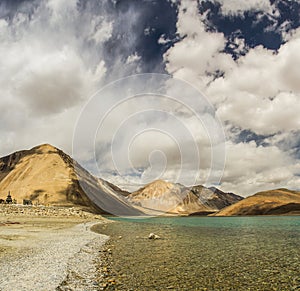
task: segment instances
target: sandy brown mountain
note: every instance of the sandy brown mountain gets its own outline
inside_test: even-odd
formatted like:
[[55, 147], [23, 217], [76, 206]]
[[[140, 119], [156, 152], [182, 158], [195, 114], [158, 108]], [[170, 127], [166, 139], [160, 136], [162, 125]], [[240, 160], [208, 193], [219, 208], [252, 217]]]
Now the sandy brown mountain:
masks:
[[300, 214], [300, 192], [293, 191], [286, 189], [278, 189], [256, 193], [255, 195], [248, 197], [237, 203], [227, 207], [215, 214], [217, 216], [227, 216], [250, 215], [278, 215], [285, 214], [287, 215]]
[[62, 151], [48, 144], [44, 144], [31, 149], [17, 152], [0, 159], [0, 198], [5, 199], [9, 190], [13, 199], [16, 199], [18, 203], [22, 203], [24, 198], [30, 200], [34, 203], [38, 203], [46, 205], [67, 206], [72, 206], [77, 205], [85, 207], [91, 210], [103, 213], [110, 213], [112, 210], [121, 215], [138, 215], [140, 212], [130, 206], [123, 196], [124, 192], [117, 187], [101, 179], [94, 177], [69, 156]]
[[201, 185], [190, 187], [186, 187], [180, 184], [171, 183], [161, 180], [157, 180], [134, 192], [127, 197], [129, 201], [138, 207], [142, 207], [145, 212], [151, 213], [151, 211], [167, 212], [168, 213], [178, 215], [188, 215], [192, 214], [205, 215], [215, 212], [227, 206], [237, 202], [244, 198], [232, 193], [225, 193], [215, 188], [207, 188]]

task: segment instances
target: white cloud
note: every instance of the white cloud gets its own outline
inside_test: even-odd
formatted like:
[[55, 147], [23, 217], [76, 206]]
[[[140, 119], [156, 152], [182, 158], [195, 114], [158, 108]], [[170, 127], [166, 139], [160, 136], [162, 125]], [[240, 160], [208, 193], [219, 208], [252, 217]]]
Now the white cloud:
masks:
[[[0, 105], [1, 109], [0, 142], [1, 155], [20, 149], [27, 148], [43, 142], [50, 142], [70, 153], [74, 125], [81, 109], [94, 90], [100, 86], [105, 78], [114, 80], [140, 70], [141, 56], [131, 52], [137, 41], [134, 29], [138, 17], [132, 8], [115, 18], [102, 9], [94, 13], [92, 5], [106, 5], [101, 2], [89, 2], [85, 11], [78, 11], [78, 1], [43, 0], [30, 13], [25, 9], [21, 10], [10, 20], [0, 20]], [[300, 164], [292, 157], [288, 142], [282, 145], [284, 139], [289, 140], [299, 128], [300, 92], [299, 81], [300, 55], [300, 30], [290, 33], [284, 32], [286, 43], [275, 53], [262, 47], [253, 48], [236, 62], [224, 50], [227, 41], [223, 34], [207, 31], [204, 22], [205, 15], [199, 15], [196, 1], [182, 1], [179, 6], [177, 32], [182, 39], [174, 44], [164, 55], [167, 71], [175, 77], [183, 79], [202, 91], [215, 107], [218, 115], [227, 124], [227, 128], [238, 128], [237, 133], [228, 132], [228, 137], [235, 141], [240, 130], [247, 129], [257, 134], [276, 135], [267, 139], [269, 146], [258, 146], [255, 142], [239, 143], [227, 142], [227, 162], [221, 188], [247, 195], [258, 190], [283, 186], [296, 187], [299, 183]], [[218, 136], [213, 126], [202, 127], [195, 116], [180, 106], [167, 101], [157, 104], [156, 111], [160, 108], [174, 115], [166, 117], [162, 114], [140, 114], [139, 118], [133, 119], [121, 133], [117, 145], [117, 160], [124, 162], [120, 164], [123, 171], [128, 170], [128, 164], [123, 154], [132, 158], [133, 166], [146, 168], [142, 180], [158, 174], [165, 156], [168, 162], [162, 178], [176, 180], [183, 164], [183, 181], [195, 176], [196, 183], [203, 183], [209, 175], [211, 159], [211, 141], [206, 130]], [[119, 107], [106, 121], [107, 130], [96, 136], [105, 149], [100, 153], [104, 168], [114, 168], [107, 155], [112, 137], [125, 119], [130, 119], [132, 114], [154, 106], [149, 96], [142, 103], [130, 102]], [[251, 9], [272, 13], [269, 1], [246, 1], [220, 0], [223, 14], [235, 15]], [[118, 31], [117, 22], [128, 23], [128, 30], [132, 31], [119, 49], [120, 55], [115, 54], [108, 65], [103, 55], [103, 45]], [[173, 134], [180, 147], [169, 137], [153, 131], [139, 137], [133, 144], [128, 156], [128, 147], [133, 133], [138, 133], [151, 126]], [[197, 174], [191, 166], [197, 160], [192, 146], [194, 142], [199, 153], [201, 165]], [[117, 103], [123, 91], [120, 87], [110, 100]], [[152, 151], [156, 153], [153, 157], [156, 166], [154, 173], [148, 158]], [[244, 44], [242, 39], [236, 39], [237, 50], [243, 50]], [[129, 176], [131, 182], [141, 183], [141, 176]], [[210, 124], [210, 116], [201, 112], [206, 124]], [[183, 89], [175, 87], [177, 94], [188, 95]], [[126, 183], [126, 177], [116, 177], [119, 183]], [[162, 35], [158, 43], [163, 44], [169, 41]], [[215, 77], [216, 70], [225, 74], [221, 77]], [[101, 109], [107, 105], [101, 98]], [[184, 154], [186, 158], [181, 164], [180, 158]], [[195, 102], [192, 107], [205, 104]], [[169, 89], [170, 96], [176, 93]], [[164, 155], [154, 150], [161, 150]], [[180, 121], [175, 122], [174, 116]], [[185, 131], [180, 125], [186, 126]], [[115, 35], [118, 39], [123, 36]], [[145, 32], [152, 33], [152, 29]]]
[[272, 7], [269, 0], [249, 0], [251, 1], [243, 0], [215, 0], [213, 1], [221, 4], [221, 10], [222, 14], [227, 15], [238, 15], [242, 14], [246, 11], [252, 10], [255, 11], [259, 11], [270, 12], [272, 11]]
[[[228, 137], [233, 140], [238, 139], [239, 132], [243, 130], [249, 130], [257, 134], [266, 135], [278, 135], [284, 133], [289, 136], [300, 128], [300, 98], [299, 77], [300, 59], [299, 55], [300, 45], [300, 38], [297, 31], [286, 36], [287, 42], [281, 46], [277, 53], [260, 46], [250, 49], [247, 54], [234, 61], [231, 56], [223, 52], [226, 39], [219, 33], [206, 31], [203, 21], [206, 17], [198, 15], [196, 4], [189, 1], [182, 1], [179, 10], [177, 26], [177, 31], [183, 38], [167, 51], [164, 56], [168, 72], [191, 83], [205, 94], [208, 99], [213, 103], [221, 120], [227, 124], [226, 129], [234, 127], [240, 129], [235, 133], [228, 131]], [[248, 195], [256, 191], [284, 186], [296, 187], [299, 180], [299, 164], [287, 149], [277, 147], [278, 139], [272, 138], [267, 141], [271, 144], [265, 147], [259, 146], [254, 142], [242, 144], [229, 141], [226, 148], [227, 160], [226, 167], [221, 187], [226, 190]], [[244, 11], [253, 9], [270, 13], [270, 1], [219, 1], [222, 5], [222, 13], [227, 14], [239, 14]], [[218, 70], [225, 74], [216, 78], [210, 74]], [[240, 50], [244, 43], [239, 43]]]
[[166, 35], [164, 34], [162, 34], [158, 40], [158, 44], [162, 44], [163, 45], [170, 43], [172, 41], [170, 39], [166, 38]]
[[222, 33], [213, 33], [206, 31], [205, 26], [198, 13], [197, 2], [183, 1], [179, 9], [177, 27], [177, 31], [183, 39], [177, 43], [165, 53], [164, 57], [166, 61], [166, 70], [175, 77], [184, 79], [195, 85], [200, 89], [204, 88], [208, 82], [212, 81], [212, 77], [207, 76], [207, 73], [213, 73], [217, 70], [229, 70], [234, 64], [232, 57], [222, 52], [225, 46], [226, 40]]
[[[0, 155], [8, 154], [12, 151], [31, 147], [44, 142], [51, 143], [71, 153], [71, 148], [73, 128], [81, 108], [89, 97], [100, 85], [107, 73], [106, 63], [102, 55], [102, 47], [104, 42], [111, 37], [113, 24], [110, 15], [100, 9], [101, 15], [95, 15], [88, 9], [78, 12], [77, 1], [44, 0], [34, 4], [34, 11], [31, 3], [20, 4], [19, 8], [9, 21], [4, 19], [0, 19], [0, 80], [1, 90], [0, 94], [1, 122], [0, 132], [1, 136]], [[105, 5], [104, 1], [101, 5]]]
[[248, 93], [233, 94], [226, 101], [219, 106], [217, 113], [223, 121], [228, 121], [232, 124], [241, 128], [250, 130], [258, 134], [266, 135], [273, 134], [283, 131], [290, 131], [299, 129], [300, 123], [300, 118], [298, 112], [300, 108], [300, 103], [299, 96], [291, 93], [279, 93], [274, 100], [259, 98], [257, 95]]
[[247, 143], [241, 143], [235, 144], [229, 141], [226, 146], [227, 160], [222, 182], [222, 189], [229, 191], [234, 191], [247, 196], [257, 191], [262, 191], [268, 189], [273, 189], [283, 187], [287, 187], [288, 184], [295, 188], [298, 179], [295, 175], [299, 169], [300, 164], [293, 164], [293, 159], [288, 154], [281, 151], [278, 147], [274, 146], [262, 147], [264, 146], [257, 146], [254, 141]]
[[60, 15], [63, 13], [64, 15], [66, 12], [75, 11], [76, 11], [76, 8], [77, 0], [71, 0], [67, 1], [59, 0], [48, 0], [46, 4], [52, 11], [54, 13], [56, 13]]
[[83, 101], [89, 91], [87, 87], [92, 85], [90, 74], [86, 70], [82, 61], [75, 53], [66, 46], [62, 51], [57, 51], [49, 54], [43, 53], [36, 57], [21, 71], [16, 75], [15, 84], [16, 88], [15, 92], [24, 103], [27, 104], [31, 112], [36, 115], [52, 114], [58, 112], [68, 109]]
[[281, 46], [277, 54], [261, 47], [257, 47], [249, 51], [247, 55], [240, 58], [235, 67], [225, 73], [225, 77], [219, 78], [212, 82], [206, 91], [207, 95], [217, 104], [220, 117], [225, 121], [231, 121], [234, 125], [251, 130], [259, 134], [273, 134], [283, 130], [289, 131], [298, 129], [300, 124], [300, 118], [298, 113], [300, 108], [300, 103], [299, 99], [300, 89], [298, 80], [300, 63], [300, 56], [296, 53], [300, 48], [300, 39], [295, 38]]
[[95, 44], [100, 44], [109, 39], [112, 35], [113, 28], [113, 24], [111, 21], [109, 22], [103, 17], [97, 16], [93, 16], [93, 17], [91, 20], [91, 30], [90, 35], [89, 37], [97, 43]]
[[137, 62], [141, 60], [141, 57], [136, 53], [133, 54], [129, 56], [128, 57], [126, 61], [127, 66], [129, 64], [133, 64], [131, 63]]
[[[98, 129], [96, 140], [98, 151], [98, 164], [107, 166], [107, 170], [116, 169], [121, 174], [131, 180], [130, 174], [132, 170], [143, 169], [143, 174], [139, 179], [135, 178], [139, 183], [143, 181], [149, 182], [154, 178], [161, 178], [190, 185], [196, 183], [205, 182], [208, 178], [211, 163], [212, 147], [222, 142], [221, 137], [212, 137], [215, 122], [210, 114], [203, 113], [198, 115], [188, 110], [182, 111], [186, 108], [176, 108], [178, 103], [162, 96], [152, 97], [145, 95], [120, 103], [109, 112]], [[199, 177], [198, 170], [206, 170], [206, 175]], [[106, 148], [113, 141], [110, 152]], [[103, 105], [104, 100], [99, 99]]]

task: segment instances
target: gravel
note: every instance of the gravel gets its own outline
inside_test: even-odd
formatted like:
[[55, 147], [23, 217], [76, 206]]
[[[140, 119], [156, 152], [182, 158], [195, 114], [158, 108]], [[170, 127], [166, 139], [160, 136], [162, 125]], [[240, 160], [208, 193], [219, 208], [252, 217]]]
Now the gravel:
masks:
[[1, 257], [0, 266], [0, 290], [60, 290], [99, 290], [96, 280], [96, 269], [95, 265], [99, 249], [108, 239], [108, 236], [98, 234], [91, 231], [89, 227], [100, 222], [89, 222], [80, 224], [70, 228], [60, 229], [52, 229], [45, 231], [32, 231], [32, 234], [27, 230], [21, 229], [1, 228], [0, 233], [2, 238], [14, 236], [18, 239], [7, 242], [14, 251], [8, 253]]
[[9, 217], [7, 218], [13, 217], [15, 218], [20, 217], [24, 217], [28, 216], [33, 217], [57, 217], [74, 218], [91, 219], [89, 220], [98, 219], [103, 219], [100, 215], [93, 214], [85, 211], [79, 207], [65, 207], [45, 206], [41, 205], [35, 206], [26, 206], [18, 204], [0, 204], [0, 216], [3, 217]]

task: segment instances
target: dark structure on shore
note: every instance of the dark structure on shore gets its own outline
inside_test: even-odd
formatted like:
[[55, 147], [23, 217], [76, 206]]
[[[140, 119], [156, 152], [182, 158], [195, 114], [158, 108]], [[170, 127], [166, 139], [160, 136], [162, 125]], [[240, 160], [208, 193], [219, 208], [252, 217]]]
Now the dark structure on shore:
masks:
[[11, 204], [13, 202], [10, 192], [10, 190], [6, 199], [6, 203], [9, 204]]
[[23, 199], [23, 205], [32, 205], [32, 201], [31, 200]]

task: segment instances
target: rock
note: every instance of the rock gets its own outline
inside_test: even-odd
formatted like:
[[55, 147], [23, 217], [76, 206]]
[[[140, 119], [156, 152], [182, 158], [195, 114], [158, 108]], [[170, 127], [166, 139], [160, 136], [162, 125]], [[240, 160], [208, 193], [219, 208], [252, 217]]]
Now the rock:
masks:
[[148, 237], [150, 239], [154, 239], [155, 235], [154, 233], [150, 233]]
[[108, 284], [106, 283], [102, 283], [100, 286], [100, 287], [105, 288], [106, 288]]
[[150, 233], [148, 237], [150, 239], [159, 239], [161, 238], [157, 235], [153, 233]]

